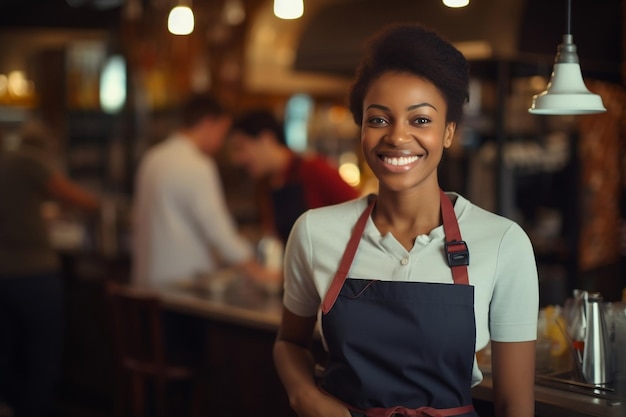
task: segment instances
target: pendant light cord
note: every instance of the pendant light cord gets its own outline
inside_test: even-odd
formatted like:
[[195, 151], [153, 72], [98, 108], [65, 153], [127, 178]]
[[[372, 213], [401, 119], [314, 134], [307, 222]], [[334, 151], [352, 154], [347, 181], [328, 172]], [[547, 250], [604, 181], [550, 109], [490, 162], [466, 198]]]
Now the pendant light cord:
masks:
[[571, 0], [567, 0], [567, 15], [566, 30], [566, 34], [571, 34]]

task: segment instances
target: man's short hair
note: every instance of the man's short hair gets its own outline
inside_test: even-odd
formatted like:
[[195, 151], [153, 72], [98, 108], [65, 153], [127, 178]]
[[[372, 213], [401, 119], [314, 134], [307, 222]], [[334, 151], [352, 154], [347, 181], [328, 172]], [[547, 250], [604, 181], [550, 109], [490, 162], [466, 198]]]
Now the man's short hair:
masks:
[[197, 93], [192, 95], [186, 100], [181, 109], [180, 119], [182, 127], [189, 128], [194, 126], [206, 117], [216, 118], [224, 115], [228, 113], [227, 109], [219, 102], [215, 96], [209, 93]]
[[241, 131], [253, 139], [258, 139], [263, 132], [268, 132], [274, 135], [280, 144], [285, 145], [286, 143], [284, 128], [281, 122], [267, 109], [252, 109], [238, 116], [234, 121], [231, 127], [231, 132]]

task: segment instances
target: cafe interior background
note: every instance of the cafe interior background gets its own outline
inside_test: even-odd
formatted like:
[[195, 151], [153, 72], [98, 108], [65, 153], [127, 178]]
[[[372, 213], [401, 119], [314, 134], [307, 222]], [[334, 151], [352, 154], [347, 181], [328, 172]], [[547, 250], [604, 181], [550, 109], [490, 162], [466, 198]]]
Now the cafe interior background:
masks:
[[[276, 17], [271, 0], [0, 0], [0, 136], [4, 149], [12, 146], [18, 126], [32, 114], [38, 115], [61, 141], [61, 165], [74, 180], [105, 197], [102, 212], [96, 221], [87, 221], [50, 204], [51, 235], [63, 261], [68, 291], [69, 330], [63, 389], [67, 416], [98, 404], [104, 416], [110, 405], [111, 379], [105, 315], [100, 299], [103, 282], [109, 279], [124, 281], [128, 278], [130, 225], [128, 215], [132, 200], [134, 171], [143, 152], [168, 134], [174, 123], [174, 112], [188, 92], [210, 90], [235, 111], [265, 105], [287, 121], [289, 145], [298, 152], [322, 152], [364, 194], [375, 186], [359, 155], [359, 134], [345, 106], [346, 94], [366, 37], [385, 23], [404, 21], [427, 23], [453, 42], [470, 59], [472, 82], [463, 127], [441, 166], [442, 187], [460, 192], [479, 205], [517, 220], [529, 234], [535, 248], [542, 287], [542, 305], [563, 303], [575, 287], [601, 292], [606, 301], [620, 301], [626, 282], [626, 89], [626, 0], [572, 0], [571, 27], [586, 85], [603, 100], [607, 113], [579, 116], [539, 116], [528, 113], [532, 96], [545, 89], [565, 27], [566, 0], [472, 0], [467, 8], [448, 8], [438, 0], [305, 0], [303, 16], [286, 20]], [[259, 238], [258, 215], [253, 184], [229, 163], [225, 152], [217, 157], [229, 206], [243, 232], [253, 239]], [[191, 5], [196, 25], [188, 36], [168, 32], [167, 18], [173, 5]]]

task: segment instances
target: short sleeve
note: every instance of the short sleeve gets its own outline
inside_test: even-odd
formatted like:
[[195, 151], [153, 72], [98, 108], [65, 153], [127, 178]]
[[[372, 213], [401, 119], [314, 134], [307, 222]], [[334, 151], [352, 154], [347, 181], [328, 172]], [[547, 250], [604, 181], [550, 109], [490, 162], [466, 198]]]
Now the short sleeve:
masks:
[[284, 292], [283, 301], [286, 308], [298, 316], [309, 317], [316, 315], [320, 305], [320, 297], [313, 280], [313, 270], [312, 266], [313, 250], [311, 243], [307, 220], [307, 213], [304, 213], [296, 222], [293, 227], [286, 245], [284, 267]]
[[539, 304], [537, 269], [532, 245], [527, 235], [518, 224], [514, 224], [504, 233], [498, 253], [498, 262], [496, 268], [496, 279], [489, 314], [491, 340], [499, 342], [518, 342], [535, 340], [537, 335], [538, 302]]

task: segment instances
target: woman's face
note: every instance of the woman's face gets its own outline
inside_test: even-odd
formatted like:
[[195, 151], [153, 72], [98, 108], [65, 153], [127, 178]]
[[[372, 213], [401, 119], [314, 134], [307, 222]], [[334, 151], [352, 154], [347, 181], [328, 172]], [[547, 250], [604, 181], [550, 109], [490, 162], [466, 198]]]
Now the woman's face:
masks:
[[428, 80], [408, 73], [386, 72], [372, 83], [365, 96], [363, 104], [364, 113], [361, 131], [361, 142], [365, 159], [379, 181], [379, 188], [391, 191], [400, 192], [416, 188], [425, 183], [437, 182], [437, 168], [442, 156], [443, 150], [451, 145], [455, 129], [455, 123], [446, 123], [447, 104], [439, 90]]

